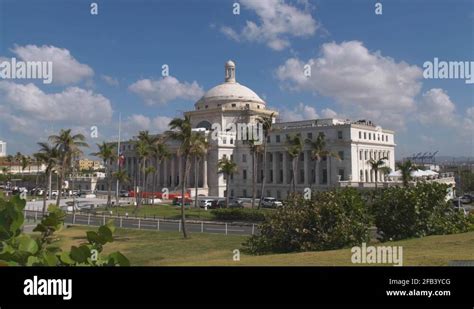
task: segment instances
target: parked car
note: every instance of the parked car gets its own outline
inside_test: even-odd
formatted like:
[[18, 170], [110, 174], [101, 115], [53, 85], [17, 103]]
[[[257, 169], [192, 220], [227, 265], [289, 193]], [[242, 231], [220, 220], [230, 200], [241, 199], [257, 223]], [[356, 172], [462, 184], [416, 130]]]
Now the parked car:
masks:
[[199, 206], [202, 208], [211, 208], [212, 204], [212, 202], [215, 200], [209, 199], [202, 199], [200, 200], [199, 201]]
[[472, 203], [473, 199], [471, 195], [466, 194], [461, 197], [460, 196], [461, 203], [465, 204], [469, 204]]
[[264, 197], [262, 201], [262, 207], [275, 208], [283, 206], [282, 202], [275, 199], [276, 198], [270, 197]]
[[121, 190], [120, 193], [120, 197], [130, 197], [129, 191], [125, 190]]
[[[180, 197], [175, 197], [172, 204], [176, 206], [181, 206], [182, 202], [182, 198]], [[191, 205], [192, 201], [191, 199], [187, 198], [185, 198], [185, 206], [187, 206]]]

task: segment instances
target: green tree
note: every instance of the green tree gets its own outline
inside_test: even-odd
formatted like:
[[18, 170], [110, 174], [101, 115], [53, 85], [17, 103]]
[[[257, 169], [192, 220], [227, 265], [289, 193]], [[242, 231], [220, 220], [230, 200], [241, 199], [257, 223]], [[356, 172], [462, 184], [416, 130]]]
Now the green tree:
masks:
[[183, 163], [182, 174], [180, 175], [181, 185], [181, 196], [182, 200], [181, 205], [181, 213], [182, 229], [184, 238], [187, 238], [187, 235], [185, 221], [185, 205], [186, 199], [185, 195], [186, 185], [186, 178], [187, 180], [189, 162], [191, 146], [192, 138], [192, 129], [191, 120], [189, 116], [185, 116], [185, 119], [179, 118], [175, 118], [170, 121], [169, 126], [170, 130], [166, 133], [168, 137], [179, 142], [180, 146], [178, 151], [178, 155], [183, 159]]
[[[46, 203], [47, 195], [50, 199], [52, 196], [52, 173], [55, 168], [59, 163], [59, 154], [58, 149], [52, 146], [49, 143], [41, 142], [37, 144], [40, 146], [39, 152], [37, 154], [37, 160], [42, 163], [46, 165], [45, 174], [45, 184], [43, 194], [43, 207], [42, 212], [44, 216], [47, 207]], [[46, 186], [48, 189], [48, 195], [46, 192]]]
[[53, 135], [49, 136], [49, 141], [57, 148], [59, 157], [59, 161], [58, 170], [59, 174], [58, 185], [58, 192], [56, 204], [59, 208], [62, 191], [62, 186], [65, 176], [67, 172], [70, 168], [74, 157], [79, 156], [83, 154], [81, 147], [89, 147], [85, 141], [85, 137], [81, 134], [71, 135], [71, 129], [61, 129], [58, 135]]
[[111, 201], [112, 181], [113, 175], [112, 166], [113, 162], [117, 157], [115, 151], [115, 147], [113, 144], [109, 144], [104, 141], [102, 144], [97, 144], [99, 151], [91, 154], [92, 155], [101, 158], [103, 162], [106, 171], [107, 183], [107, 201], [106, 210], [111, 206]]
[[228, 208], [229, 204], [230, 190], [229, 192], [230, 179], [231, 175], [232, 175], [237, 172], [237, 164], [225, 156], [226, 157], [224, 157], [218, 161], [218, 173], [222, 173], [224, 176], [226, 180], [226, 208]]
[[263, 152], [263, 148], [261, 142], [253, 139], [246, 141], [249, 145], [252, 159], [252, 208], [255, 208], [256, 192], [257, 183], [256, 182], [257, 176], [256, 178], [257, 170], [257, 156]]
[[194, 178], [195, 190], [195, 198], [194, 205], [195, 203], [195, 208], [199, 208], [198, 201], [198, 195], [199, 163], [202, 158], [207, 155], [207, 152], [210, 146], [207, 140], [205, 135], [201, 132], [192, 132], [191, 140], [190, 154], [194, 160], [194, 172], [195, 180]]
[[[325, 135], [322, 131], [316, 138], [316, 140], [306, 139], [306, 144], [308, 144], [310, 149], [311, 157], [314, 163], [314, 167], [313, 184], [315, 187], [319, 183], [319, 179], [318, 174], [320, 161], [324, 158], [328, 159], [328, 158], [332, 157], [340, 160], [339, 154], [329, 151], [326, 147], [326, 139]], [[328, 168], [326, 173], [330, 173], [329, 168]]]
[[262, 127], [264, 140], [263, 138], [263, 163], [262, 161], [263, 169], [263, 174], [261, 186], [261, 194], [258, 207], [260, 209], [263, 199], [266, 180], [266, 166], [267, 162], [266, 158], [267, 150], [267, 145], [268, 137], [273, 130], [273, 123], [275, 116], [274, 112], [273, 114], [272, 112], [269, 116], [265, 115], [266, 116], [260, 116], [256, 119], [258, 124], [259, 123]]
[[286, 149], [287, 152], [292, 162], [292, 183], [293, 193], [296, 193], [296, 189], [298, 165], [299, 160], [300, 156], [303, 151], [303, 149], [304, 145], [300, 135], [296, 135], [294, 136], [289, 136], [289, 137], [286, 143], [287, 144]]
[[156, 168], [156, 171], [153, 180], [153, 190], [152, 203], [153, 205], [155, 200], [155, 196], [154, 194], [156, 191], [156, 179], [158, 176], [158, 170], [159, 172], [158, 166], [160, 166], [164, 159], [168, 158], [170, 155], [169, 151], [165, 143], [165, 139], [163, 138], [157, 138], [151, 147], [151, 155], [154, 160]]
[[399, 163], [397, 163], [397, 168], [400, 170], [403, 183], [404, 186], [408, 188], [409, 182], [412, 178], [411, 173], [416, 170], [416, 166], [409, 160]]
[[366, 162], [371, 166], [371, 170], [374, 171], [375, 177], [375, 186], [377, 189], [378, 181], [378, 174], [379, 170], [382, 174], [384, 174], [390, 173], [390, 168], [387, 166], [385, 166], [386, 162], [384, 161], [389, 159], [386, 157], [382, 157], [384, 158], [376, 159], [371, 159]]
[[[125, 184], [129, 182], [130, 180], [130, 179], [126, 171], [124, 170], [119, 169], [119, 170], [113, 173], [113, 178], [117, 180], [119, 184], [119, 188], [121, 184]], [[118, 208], [119, 204], [119, 195], [117, 195], [116, 198], [116, 205]]]

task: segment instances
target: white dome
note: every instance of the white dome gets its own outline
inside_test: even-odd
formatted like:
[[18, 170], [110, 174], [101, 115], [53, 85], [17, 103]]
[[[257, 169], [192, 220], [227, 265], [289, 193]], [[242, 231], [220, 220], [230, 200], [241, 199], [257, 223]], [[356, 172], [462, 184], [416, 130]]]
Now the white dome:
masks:
[[225, 82], [214, 87], [205, 93], [198, 101], [195, 105], [198, 109], [199, 105], [205, 105], [205, 108], [219, 106], [219, 104], [224, 104], [232, 102], [242, 102], [264, 104], [266, 103], [253, 91], [247, 87], [240, 84], [235, 81], [235, 64], [231, 59], [225, 63]]
[[265, 103], [256, 93], [247, 87], [243, 86], [238, 83], [224, 83], [214, 87], [205, 93], [203, 97], [197, 103], [204, 101], [208, 103], [215, 101], [235, 101], [248, 102]]

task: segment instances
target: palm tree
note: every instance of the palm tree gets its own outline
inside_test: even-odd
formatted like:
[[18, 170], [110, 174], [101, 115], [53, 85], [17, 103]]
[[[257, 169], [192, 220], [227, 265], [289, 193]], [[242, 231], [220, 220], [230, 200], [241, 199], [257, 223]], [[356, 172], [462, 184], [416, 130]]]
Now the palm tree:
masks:
[[192, 138], [192, 128], [191, 121], [190, 117], [186, 115], [184, 119], [180, 118], [175, 118], [169, 123], [170, 131], [167, 132], [167, 136], [171, 138], [180, 142], [180, 147], [177, 153], [184, 159], [184, 165], [182, 171], [182, 175], [181, 182], [181, 196], [182, 200], [181, 207], [181, 218], [182, 222], [183, 234], [184, 238], [187, 238], [187, 235], [185, 225], [185, 195], [186, 181], [188, 169]]
[[386, 157], [384, 157], [377, 160], [375, 159], [371, 159], [366, 162], [371, 166], [371, 170], [373, 170], [375, 175], [375, 188], [377, 188], [378, 182], [378, 173], [380, 170], [383, 174], [387, 174], [385, 173], [390, 172], [390, 168], [384, 165], [387, 163], [384, 161], [389, 159]]
[[21, 155], [20, 161], [22, 170], [22, 174], [26, 168], [27, 167], [29, 166], [31, 162], [31, 158], [27, 155]]
[[156, 166], [156, 170], [155, 174], [153, 178], [153, 190], [152, 203], [153, 205], [155, 200], [155, 196], [154, 194], [156, 191], [156, 180], [158, 177], [158, 166], [161, 166], [162, 161], [170, 156], [170, 154], [167, 148], [165, 142], [164, 144], [165, 139], [161, 138], [157, 138], [153, 144], [152, 143], [151, 151], [151, 155], [154, 160], [155, 166]]
[[40, 160], [41, 154], [39, 153], [35, 153], [32, 155], [36, 164], [36, 169], [37, 167], [36, 174], [36, 186], [38, 186], [38, 180], [39, 172], [41, 164], [41, 158]]
[[218, 173], [223, 173], [226, 179], [226, 207], [227, 209], [229, 204], [230, 190], [229, 192], [230, 176], [233, 174], [237, 172], [237, 164], [225, 156], [226, 157], [224, 157], [218, 161]]
[[[150, 147], [146, 140], [140, 140], [136, 142], [136, 150], [138, 157], [138, 177], [137, 181], [136, 200], [136, 207], [134, 213], [138, 211], [139, 206], [141, 205], [144, 187], [144, 178], [146, 163], [146, 161], [150, 154]], [[142, 176], [143, 173], [143, 178]]]
[[272, 131], [273, 121], [274, 117], [274, 113], [273, 113], [269, 116], [261, 116], [256, 119], [258, 123], [262, 125], [264, 141], [263, 139], [263, 174], [261, 186], [261, 194], [258, 208], [260, 208], [263, 200], [264, 195], [264, 191], [266, 179], [266, 162], [267, 144], [267, 140], [269, 135]]
[[207, 153], [208, 147], [209, 149], [209, 144], [207, 140], [205, 135], [201, 132], [192, 132], [191, 139], [191, 143], [190, 154], [194, 159], [194, 171], [195, 177], [194, 181], [195, 187], [195, 208], [198, 208], [198, 189], [199, 169], [198, 167], [200, 159], [204, 157]]
[[12, 171], [12, 165], [14, 161], [14, 157], [11, 155], [7, 155], [6, 160], [7, 163], [8, 161], [9, 165], [9, 172], [11, 175]]
[[311, 158], [314, 162], [314, 167], [313, 184], [315, 187], [318, 183], [318, 177], [319, 165], [320, 161], [322, 158], [327, 156], [327, 151], [325, 148], [326, 144], [325, 137], [324, 133], [320, 133], [314, 142], [312, 139], [306, 139], [305, 142], [309, 145], [310, 149]]
[[57, 197], [56, 206], [59, 207], [62, 190], [62, 184], [67, 171], [70, 167], [72, 162], [73, 157], [79, 156], [83, 154], [81, 147], [89, 147], [85, 140], [84, 135], [80, 134], [71, 135], [71, 129], [61, 129], [58, 135], [53, 135], [49, 136], [49, 141], [57, 148], [59, 155], [59, 164], [58, 168], [59, 172], [58, 187], [58, 193]]
[[[128, 183], [130, 180], [128, 175], [126, 171], [124, 170], [119, 169], [117, 172], [113, 173], [113, 178], [115, 178], [118, 182], [120, 187], [120, 184]], [[117, 194], [116, 199], [116, 206], [120, 205], [119, 204], [119, 197]]]
[[291, 138], [291, 135], [287, 141], [287, 145], [286, 150], [288, 154], [292, 160], [292, 168], [293, 172], [292, 179], [293, 193], [296, 193], [296, 181], [298, 168], [298, 164], [300, 156], [303, 151], [304, 146], [303, 141], [300, 135], [296, 135], [292, 137]]
[[102, 144], [96, 144], [100, 151], [90, 154], [100, 158], [104, 161], [103, 162], [105, 168], [107, 180], [107, 202], [106, 209], [108, 209], [111, 205], [112, 178], [112, 162], [116, 159], [115, 147], [113, 144], [109, 144], [104, 141]]
[[[15, 161], [17, 166], [20, 167], [21, 165], [21, 163], [23, 156], [21, 153], [22, 152], [17, 152], [13, 158], [14, 158], [14, 162]], [[19, 169], [18, 167], [18, 171], [22, 176], [22, 172], [21, 174]]]
[[[45, 188], [43, 192], [43, 207], [42, 212], [44, 216], [47, 207], [46, 198], [47, 196], [51, 197], [52, 191], [52, 173], [55, 168], [59, 163], [59, 152], [57, 148], [52, 146], [48, 143], [41, 142], [37, 144], [40, 146], [40, 150], [36, 155], [38, 162], [42, 162], [46, 165], [45, 174], [45, 183], [47, 180], [47, 185], [45, 184]], [[46, 187], [48, 187], [48, 195], [46, 192]]]
[[255, 206], [256, 194], [256, 186], [257, 186], [256, 182], [257, 176], [256, 178], [257, 168], [257, 156], [262, 153], [263, 150], [262, 145], [252, 138], [251, 140], [246, 141], [249, 145], [252, 158], [252, 208], [256, 207]]
[[415, 171], [416, 169], [415, 165], [409, 160], [406, 161], [401, 163], [397, 163], [397, 167], [401, 172], [401, 173], [403, 184], [406, 187], [408, 187], [410, 179], [411, 180], [412, 179], [411, 172]]
[[[138, 199], [137, 204], [135, 211], [137, 211], [139, 206], [142, 202], [143, 192], [147, 190], [146, 186], [147, 182], [147, 173], [146, 169], [148, 166], [148, 160], [152, 154], [152, 145], [156, 142], [158, 138], [150, 135], [148, 130], [140, 131], [138, 137], [137, 152], [139, 156], [139, 175], [138, 186], [142, 185], [140, 191], [137, 195]], [[140, 185], [140, 178], [142, 183]]]
[[[338, 154], [330, 151], [326, 149], [326, 140], [325, 135], [322, 131], [317, 137], [315, 141], [307, 138], [305, 142], [309, 145], [311, 154], [311, 158], [314, 162], [314, 167], [313, 184], [315, 187], [318, 183], [319, 178], [317, 174], [319, 170], [319, 165], [322, 158], [326, 158], [333, 157], [339, 160], [341, 159]], [[329, 168], [328, 171], [329, 174]]]

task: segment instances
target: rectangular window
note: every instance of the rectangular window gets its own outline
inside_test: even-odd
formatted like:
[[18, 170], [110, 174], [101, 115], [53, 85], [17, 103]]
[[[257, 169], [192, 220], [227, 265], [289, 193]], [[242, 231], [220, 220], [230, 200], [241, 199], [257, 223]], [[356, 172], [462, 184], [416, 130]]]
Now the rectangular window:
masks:
[[312, 139], [313, 137], [312, 133], [310, 131], [308, 134], [307, 132], [307, 137], [308, 139]]
[[304, 181], [304, 169], [301, 169], [300, 172], [300, 182], [303, 183]]
[[338, 139], [342, 139], [343, 137], [343, 132], [342, 131], [338, 131]]
[[363, 151], [360, 151], [359, 159], [362, 160], [363, 158]]
[[327, 184], [328, 178], [327, 169], [323, 169], [322, 178], [322, 179], [321, 183], [323, 184]]
[[276, 135], [276, 143], [280, 143], [280, 135]]
[[362, 133], [363, 132], [359, 131], [359, 139], [363, 138], [362, 137]]
[[247, 171], [248, 170], [244, 169], [242, 175], [243, 176], [243, 180], [246, 180], [247, 178]]
[[267, 136], [267, 143], [270, 143], [271, 139], [270, 136]]
[[339, 151], [338, 154], [341, 160], [344, 160], [344, 151]]
[[247, 162], [247, 155], [246, 154], [242, 154], [242, 162], [245, 163]]
[[367, 139], [366, 132], [364, 132], [364, 139]]
[[339, 174], [341, 182], [343, 180], [345, 180], [344, 175], [345, 177], [344, 173], [344, 169], [339, 169]]
[[243, 197], [247, 197], [247, 193], [246, 189], [243, 189], [242, 193], [243, 195]]

